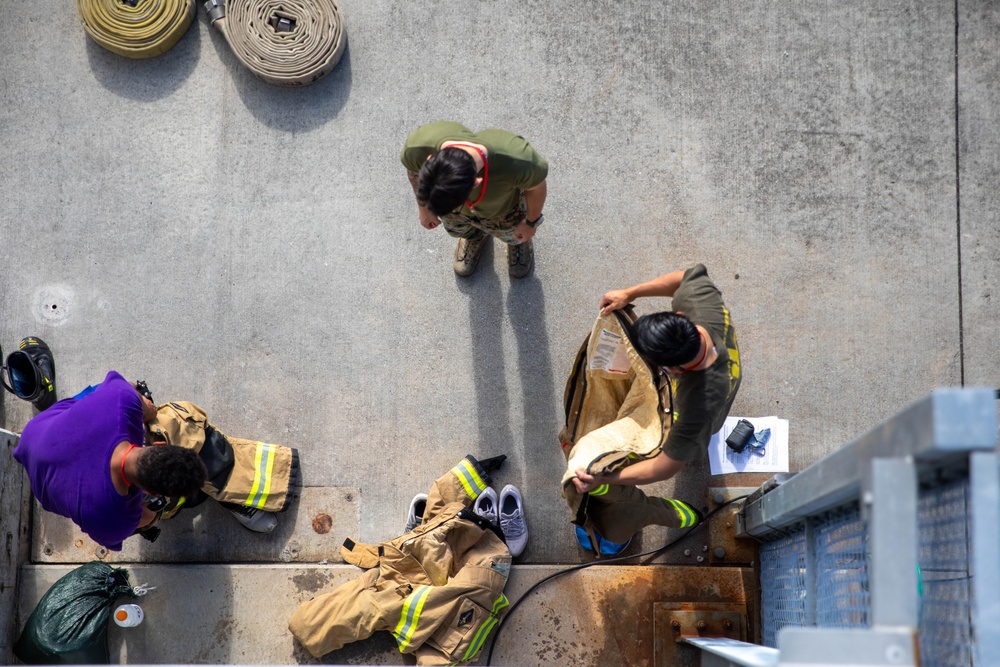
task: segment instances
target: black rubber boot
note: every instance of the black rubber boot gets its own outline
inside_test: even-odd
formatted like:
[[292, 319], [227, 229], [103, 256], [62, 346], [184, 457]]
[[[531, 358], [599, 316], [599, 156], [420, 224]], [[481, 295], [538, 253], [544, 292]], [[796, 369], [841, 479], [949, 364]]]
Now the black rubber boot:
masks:
[[[8, 359], [12, 382], [15, 381], [15, 373], [20, 374], [23, 381], [28, 385], [32, 385], [24, 395], [21, 391], [14, 392], [19, 396], [31, 402], [37, 410], [42, 411], [53, 405], [56, 401], [56, 375], [54, 359], [48, 346], [39, 337], [28, 337], [21, 340], [19, 344], [19, 350], [30, 359], [32, 369], [26, 368], [26, 364], [16, 362], [12, 365]], [[12, 366], [21, 366], [17, 370]]]
[[504, 454], [499, 456], [493, 457], [486, 459], [482, 459], [478, 461], [481, 467], [489, 474], [499, 470], [507, 458]]

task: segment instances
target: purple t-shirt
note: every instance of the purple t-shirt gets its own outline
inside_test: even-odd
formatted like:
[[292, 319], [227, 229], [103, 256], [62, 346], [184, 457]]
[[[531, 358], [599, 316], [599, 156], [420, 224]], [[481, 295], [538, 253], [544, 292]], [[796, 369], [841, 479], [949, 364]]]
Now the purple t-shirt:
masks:
[[26, 469], [33, 493], [45, 510], [70, 518], [95, 541], [111, 550], [120, 550], [124, 539], [135, 532], [142, 514], [141, 494], [133, 485], [126, 496], [120, 496], [111, 479], [110, 462], [113, 450], [121, 441], [143, 444], [144, 430], [141, 398], [133, 386], [115, 371], [110, 371], [96, 390], [80, 399], [70, 398], [58, 402], [28, 422], [13, 453], [15, 459]]

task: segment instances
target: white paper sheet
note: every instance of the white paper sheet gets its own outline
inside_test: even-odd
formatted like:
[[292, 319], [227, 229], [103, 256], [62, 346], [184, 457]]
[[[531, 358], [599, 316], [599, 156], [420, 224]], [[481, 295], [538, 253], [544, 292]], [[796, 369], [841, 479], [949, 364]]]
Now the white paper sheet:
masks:
[[[763, 417], [738, 417], [730, 416], [726, 420], [721, 430], [711, 438], [709, 447], [710, 470], [713, 475], [742, 472], [789, 472], [788, 448], [789, 421], [775, 416]], [[756, 434], [767, 428], [771, 429], [770, 438], [765, 447], [763, 453], [755, 453], [749, 446], [741, 453], [736, 453], [727, 446], [725, 441], [740, 419], [746, 419], [754, 425]]]

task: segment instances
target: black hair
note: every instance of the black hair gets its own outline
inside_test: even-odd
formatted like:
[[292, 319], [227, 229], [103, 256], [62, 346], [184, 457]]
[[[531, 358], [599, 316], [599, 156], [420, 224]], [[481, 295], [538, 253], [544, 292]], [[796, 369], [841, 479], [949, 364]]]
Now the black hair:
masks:
[[144, 490], [150, 493], [175, 498], [182, 496], [190, 497], [196, 493], [205, 482], [207, 476], [205, 467], [197, 453], [192, 450], [172, 445], [142, 446], [141, 455], [136, 462], [135, 483]]
[[469, 154], [460, 148], [448, 147], [431, 156], [422, 166], [419, 173], [417, 197], [420, 202], [425, 202], [428, 209], [437, 216], [450, 213], [460, 206], [466, 199], [473, 187], [476, 176], [475, 162]]
[[700, 351], [701, 339], [699, 331], [687, 317], [671, 311], [666, 311], [640, 317], [632, 326], [632, 337], [635, 348], [645, 359], [656, 366], [667, 367], [676, 367], [694, 361]]

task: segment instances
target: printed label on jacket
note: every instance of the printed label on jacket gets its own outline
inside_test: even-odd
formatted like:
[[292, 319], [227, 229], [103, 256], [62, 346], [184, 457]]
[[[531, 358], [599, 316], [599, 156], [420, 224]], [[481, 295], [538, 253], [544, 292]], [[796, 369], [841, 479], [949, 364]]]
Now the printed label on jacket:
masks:
[[602, 329], [590, 360], [590, 371], [599, 370], [615, 374], [627, 374], [630, 369], [630, 364], [625, 343], [622, 336], [606, 329]]

